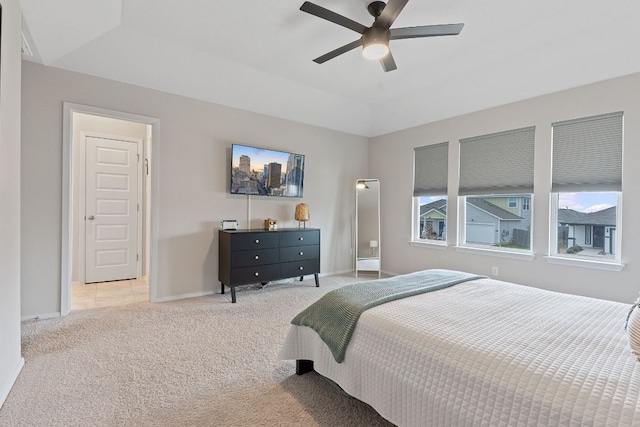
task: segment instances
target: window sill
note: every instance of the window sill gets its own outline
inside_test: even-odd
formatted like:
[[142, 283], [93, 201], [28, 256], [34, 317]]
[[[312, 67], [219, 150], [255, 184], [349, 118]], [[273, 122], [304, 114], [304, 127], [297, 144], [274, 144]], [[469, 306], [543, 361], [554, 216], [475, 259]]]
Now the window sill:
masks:
[[423, 241], [417, 241], [413, 240], [408, 242], [410, 246], [426, 248], [435, 249], [446, 250], [448, 247], [445, 241], [437, 241], [433, 242]]
[[572, 266], [579, 267], [596, 269], [612, 271], [622, 271], [626, 265], [618, 262], [607, 262], [572, 258], [556, 256], [545, 256], [546, 261], [551, 264], [555, 264]]
[[465, 246], [455, 246], [454, 248], [456, 252], [470, 253], [491, 256], [499, 257], [522, 260], [531, 261], [535, 259], [535, 254], [528, 252], [519, 252], [503, 250], [488, 249], [484, 248]]

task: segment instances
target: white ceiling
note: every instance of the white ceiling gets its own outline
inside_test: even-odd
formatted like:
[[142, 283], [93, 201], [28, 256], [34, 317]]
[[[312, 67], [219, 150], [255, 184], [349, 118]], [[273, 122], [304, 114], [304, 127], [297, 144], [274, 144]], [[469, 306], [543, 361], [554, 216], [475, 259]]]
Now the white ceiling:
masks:
[[[640, 2], [636, 0], [411, 0], [391, 28], [463, 22], [465, 27], [459, 36], [390, 41], [390, 46], [399, 69], [385, 74], [378, 62], [364, 59], [357, 48], [319, 66], [311, 60], [360, 37], [357, 33], [298, 10], [304, 0], [55, 0], [21, 0], [25, 23], [24, 34], [34, 56], [27, 59], [48, 65], [292, 120], [365, 136], [375, 136], [507, 103], [640, 71]], [[313, 2], [369, 26], [373, 19], [366, 10], [367, 0], [317, 0]]]

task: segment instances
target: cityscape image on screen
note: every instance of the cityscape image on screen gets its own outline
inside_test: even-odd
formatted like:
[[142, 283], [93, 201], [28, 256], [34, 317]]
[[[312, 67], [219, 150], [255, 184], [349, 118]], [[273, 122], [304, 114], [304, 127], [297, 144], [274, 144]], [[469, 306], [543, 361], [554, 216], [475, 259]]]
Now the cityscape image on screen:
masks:
[[289, 197], [303, 197], [303, 188], [305, 155], [242, 145], [232, 144], [231, 184], [230, 193], [236, 194]]

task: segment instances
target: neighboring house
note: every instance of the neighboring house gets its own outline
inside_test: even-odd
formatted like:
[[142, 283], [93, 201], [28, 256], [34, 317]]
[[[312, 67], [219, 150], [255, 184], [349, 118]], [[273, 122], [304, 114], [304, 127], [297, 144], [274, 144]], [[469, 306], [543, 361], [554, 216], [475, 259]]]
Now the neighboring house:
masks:
[[446, 240], [446, 211], [447, 199], [441, 199], [436, 201], [420, 206], [420, 238], [434, 240]]
[[567, 245], [567, 247], [578, 246], [597, 249], [601, 249], [603, 253], [615, 254], [616, 206], [599, 211], [587, 213], [583, 212], [579, 212], [568, 208], [558, 210], [558, 241]]
[[[466, 222], [466, 243], [472, 243], [489, 244], [514, 243], [514, 230], [523, 230], [527, 243], [523, 246], [528, 246], [529, 233], [531, 220], [530, 197], [518, 196], [511, 197], [505, 196], [497, 196], [481, 198], [467, 197]], [[444, 240], [446, 236], [446, 199], [442, 199], [420, 206], [420, 237], [424, 239], [437, 240]]]
[[508, 199], [520, 199], [515, 197], [511, 198], [505, 197], [479, 198], [467, 197], [466, 214], [466, 242], [471, 243], [490, 244], [511, 243], [513, 239], [515, 229], [529, 231], [530, 222], [525, 222], [524, 218], [512, 212], [497, 205], [504, 202], [508, 203]]

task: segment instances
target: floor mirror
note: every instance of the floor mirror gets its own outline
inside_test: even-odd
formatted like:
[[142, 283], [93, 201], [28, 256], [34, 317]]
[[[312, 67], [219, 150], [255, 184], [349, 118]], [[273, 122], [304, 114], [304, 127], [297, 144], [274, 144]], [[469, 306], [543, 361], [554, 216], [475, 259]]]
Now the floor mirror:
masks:
[[356, 278], [360, 273], [381, 275], [380, 232], [380, 183], [378, 179], [358, 179], [356, 183], [355, 239], [354, 266]]

